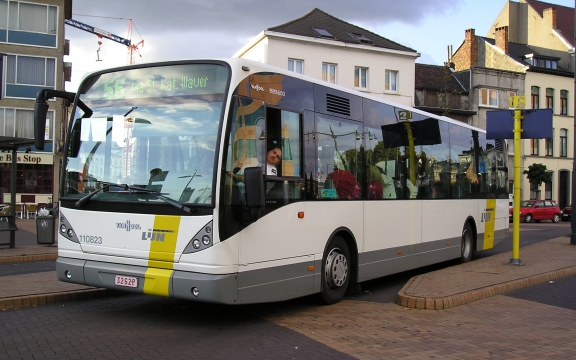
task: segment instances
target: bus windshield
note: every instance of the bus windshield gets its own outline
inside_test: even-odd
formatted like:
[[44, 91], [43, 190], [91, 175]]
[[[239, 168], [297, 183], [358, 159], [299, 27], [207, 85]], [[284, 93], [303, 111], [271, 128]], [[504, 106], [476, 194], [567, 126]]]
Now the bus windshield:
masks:
[[[79, 98], [93, 113], [87, 115], [77, 106], [71, 125], [65, 166], [63, 198], [81, 198], [96, 191], [90, 199], [107, 200], [161, 202], [159, 197], [151, 196], [153, 191], [179, 203], [212, 204], [214, 171], [217, 158], [215, 150], [228, 80], [228, 71], [226, 67], [216, 64], [186, 64], [133, 69], [100, 74], [87, 78], [81, 85]], [[144, 191], [132, 191], [141, 187]]]

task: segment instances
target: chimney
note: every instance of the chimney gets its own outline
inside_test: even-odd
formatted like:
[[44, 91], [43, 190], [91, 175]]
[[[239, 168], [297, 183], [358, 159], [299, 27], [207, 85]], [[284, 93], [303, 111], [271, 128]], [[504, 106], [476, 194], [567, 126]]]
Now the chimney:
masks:
[[[475, 34], [475, 29], [469, 29], [465, 31], [465, 39], [463, 43], [457, 51], [456, 54], [451, 55], [450, 58], [449, 63], [453, 63], [456, 71], [461, 71], [470, 69], [472, 67], [479, 65], [478, 44], [478, 38]], [[451, 50], [448, 51], [451, 53]]]
[[495, 29], [495, 45], [502, 50], [507, 54], [508, 53], [509, 39], [508, 30], [508, 26], [504, 26]]
[[554, 8], [548, 8], [543, 10], [543, 17], [545, 21], [546, 22], [550, 24], [552, 29], [556, 29], [556, 9]]

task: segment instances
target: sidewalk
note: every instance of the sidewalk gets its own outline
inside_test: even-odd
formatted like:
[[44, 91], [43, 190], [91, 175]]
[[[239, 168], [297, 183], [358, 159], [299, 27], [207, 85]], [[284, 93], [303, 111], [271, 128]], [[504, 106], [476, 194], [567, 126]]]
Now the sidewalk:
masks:
[[[410, 279], [397, 295], [396, 303], [404, 307], [436, 310], [445, 309], [562, 277], [576, 274], [576, 246], [570, 245], [569, 237], [561, 237], [521, 248], [520, 255], [523, 265], [517, 266], [509, 265], [510, 253], [504, 253], [416, 276]], [[116, 291], [60, 282], [53, 271], [47, 272], [10, 276], [0, 276], [0, 310], [118, 295], [125, 293]], [[57, 259], [57, 246], [35, 245], [35, 220], [17, 220], [16, 247], [10, 250], [7, 245], [0, 247], [0, 264], [30, 261], [53, 260]]]
[[[118, 295], [116, 291], [62, 282], [58, 280], [55, 271], [9, 276], [0, 276], [0, 311], [2, 310], [65, 302]], [[57, 244], [51, 245], [38, 245], [36, 237], [36, 219], [17, 219], [16, 224], [19, 229], [16, 233], [15, 240], [15, 249], [8, 246], [0, 246], [0, 265], [36, 261], [54, 261], [57, 257]], [[9, 232], [1, 232], [0, 237], [0, 243], [8, 242]]]
[[520, 248], [520, 256], [523, 266], [508, 265], [511, 256], [509, 252], [499, 254], [416, 276], [410, 279], [397, 295], [396, 303], [407, 308], [430, 309], [445, 309], [544, 282], [553, 280], [562, 277], [576, 274], [576, 246], [570, 244], [570, 237], [560, 237]]

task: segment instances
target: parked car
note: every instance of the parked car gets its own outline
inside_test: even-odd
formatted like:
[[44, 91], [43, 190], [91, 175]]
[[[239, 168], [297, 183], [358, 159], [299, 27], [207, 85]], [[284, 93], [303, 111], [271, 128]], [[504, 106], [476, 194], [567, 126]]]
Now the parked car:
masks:
[[562, 208], [561, 216], [563, 221], [571, 221], [571, 205], [567, 206], [563, 209]]
[[[555, 201], [549, 200], [523, 200], [520, 205], [520, 221], [529, 222], [539, 222], [542, 220], [549, 220], [555, 223], [559, 222], [561, 215], [561, 210]], [[510, 222], [513, 222], [513, 207], [509, 211]]]

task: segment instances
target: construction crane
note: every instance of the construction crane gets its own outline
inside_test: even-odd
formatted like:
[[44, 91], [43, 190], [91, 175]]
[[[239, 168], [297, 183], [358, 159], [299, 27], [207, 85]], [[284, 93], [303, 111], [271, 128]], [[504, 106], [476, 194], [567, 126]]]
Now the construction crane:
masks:
[[[73, 19], [65, 19], [65, 24], [69, 25], [88, 32], [92, 33], [96, 35], [100, 38], [106, 38], [124, 45], [128, 47], [128, 64], [134, 64], [135, 60], [135, 52], [140, 56], [139, 47], [144, 45], [144, 39], [133, 45], [131, 39], [127, 39], [90, 25], [88, 25]], [[129, 19], [128, 37], [131, 38], [132, 32], [132, 19]], [[99, 56], [100, 48], [97, 51], [98, 56], [97, 61], [100, 61]], [[100, 40], [97, 44], [101, 45]]]

